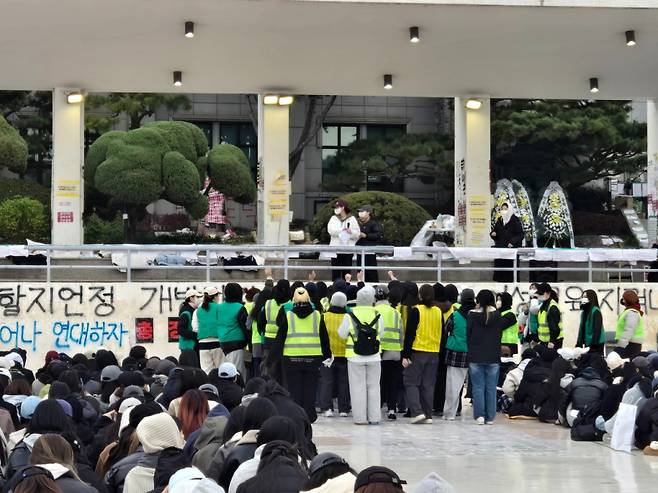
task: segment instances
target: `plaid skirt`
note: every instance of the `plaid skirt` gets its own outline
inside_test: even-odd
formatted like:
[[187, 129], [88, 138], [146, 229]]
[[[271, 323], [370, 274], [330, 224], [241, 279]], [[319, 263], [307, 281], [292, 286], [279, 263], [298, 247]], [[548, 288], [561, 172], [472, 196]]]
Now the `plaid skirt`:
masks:
[[468, 368], [468, 363], [467, 359], [468, 353], [464, 352], [459, 352], [448, 349], [446, 349], [446, 353], [445, 360], [446, 365], [459, 368]]

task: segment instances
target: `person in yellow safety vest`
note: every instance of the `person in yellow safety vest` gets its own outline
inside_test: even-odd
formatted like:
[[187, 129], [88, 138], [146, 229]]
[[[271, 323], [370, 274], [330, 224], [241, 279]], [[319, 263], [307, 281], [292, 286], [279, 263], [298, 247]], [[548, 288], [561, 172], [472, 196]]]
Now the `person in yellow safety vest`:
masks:
[[628, 290], [623, 293], [620, 302], [622, 309], [617, 322], [615, 339], [617, 342], [615, 351], [619, 353], [623, 358], [634, 358], [641, 352], [645, 334], [645, 320], [644, 313], [641, 308], [639, 297], [635, 291]]
[[564, 332], [562, 317], [559, 307], [557, 294], [548, 283], [541, 283], [537, 288], [537, 295], [542, 304], [538, 313], [538, 338], [541, 343], [546, 345], [551, 349], [558, 349], [563, 346]]
[[[338, 332], [340, 337], [347, 340], [346, 349], [346, 357], [348, 361], [348, 374], [354, 424], [378, 424], [381, 419], [380, 381], [381, 373], [381, 358], [380, 353], [381, 335], [383, 331], [383, 320], [380, 314], [374, 309], [375, 297], [375, 290], [369, 286], [364, 286], [356, 293], [356, 304], [349, 313], [345, 315]], [[369, 338], [366, 343], [365, 330], [356, 330], [366, 328], [377, 331], [373, 338]]]
[[503, 321], [503, 330], [501, 336], [501, 346], [505, 346], [509, 348], [512, 356], [518, 353], [518, 343], [519, 339], [518, 334], [518, 323], [516, 315], [512, 307], [513, 300], [511, 294], [507, 292], [497, 293], [496, 303], [496, 307]]
[[382, 399], [387, 405], [389, 420], [397, 420], [396, 411], [398, 399], [398, 390], [402, 376], [401, 353], [404, 334], [401, 315], [396, 308], [401, 302], [401, 292], [398, 288], [394, 287], [389, 291], [387, 287], [382, 285], [375, 288], [375, 310], [381, 314], [383, 329], [381, 340], [382, 359], [381, 366], [381, 385]]
[[410, 411], [413, 424], [432, 423], [432, 411], [442, 332], [442, 314], [440, 309], [435, 305], [434, 290], [431, 285], [425, 284], [419, 290], [420, 303], [410, 311], [406, 327], [402, 356], [402, 362], [404, 369], [403, 379], [405, 388], [407, 405]]
[[256, 377], [260, 376], [260, 368], [263, 357], [263, 348], [264, 336], [259, 333], [257, 320], [259, 314], [262, 310], [264, 305], [267, 300], [271, 299], [272, 293], [272, 289], [266, 286], [261, 292], [256, 288], [252, 288], [246, 291], [245, 297], [247, 301], [244, 305], [248, 312], [247, 326], [251, 331], [251, 340], [250, 345], [252, 357], [251, 370], [251, 376]]
[[331, 352], [334, 359], [333, 363], [329, 368], [323, 365], [320, 369], [321, 379], [320, 383], [319, 402], [320, 409], [326, 417], [332, 417], [335, 410], [333, 404], [334, 389], [337, 389], [338, 405], [338, 411], [341, 417], [348, 417], [351, 407], [347, 360], [345, 356], [346, 348], [346, 341], [338, 335], [338, 330], [347, 312], [347, 296], [341, 292], [335, 292], [331, 297], [328, 307], [323, 316], [330, 342]]
[[291, 292], [289, 280], [281, 279], [276, 284], [273, 289], [272, 298], [266, 302], [258, 315], [257, 323], [258, 327], [258, 332], [264, 337], [263, 346], [263, 360], [264, 364], [261, 369], [262, 373], [269, 376], [274, 379], [279, 383], [283, 383], [281, 363], [280, 358], [268, 358], [268, 355], [274, 343], [278, 330], [277, 319], [281, 310], [281, 306], [288, 302], [291, 298]]
[[281, 310], [280, 315], [277, 320], [278, 330], [274, 344], [267, 359], [283, 357], [283, 367], [285, 374], [286, 386], [293, 400], [305, 410], [311, 423], [315, 422], [317, 418], [315, 403], [318, 389], [319, 369], [322, 364], [330, 365], [332, 358], [328, 333], [321, 313], [312, 307], [308, 293], [304, 287], [296, 289], [293, 295], [293, 309], [288, 312]]

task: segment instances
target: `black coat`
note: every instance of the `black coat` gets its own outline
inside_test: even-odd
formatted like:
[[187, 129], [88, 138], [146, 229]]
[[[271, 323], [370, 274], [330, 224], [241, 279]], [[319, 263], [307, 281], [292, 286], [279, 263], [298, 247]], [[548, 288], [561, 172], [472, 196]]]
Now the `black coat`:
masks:
[[[241, 484], [238, 488], [237, 493], [299, 493], [304, 483], [307, 479], [300, 469], [282, 460], [278, 460], [271, 463], [261, 471], [254, 477]], [[264, 479], [273, 477], [277, 478], [273, 483]]]
[[231, 480], [235, 472], [241, 464], [253, 458], [258, 445], [255, 443], [244, 443], [242, 444], [238, 444], [231, 449], [225, 459], [223, 467], [219, 479], [218, 484], [228, 491]]
[[507, 248], [510, 243], [514, 249], [521, 247], [524, 237], [524, 233], [521, 221], [517, 216], [513, 214], [507, 224], [503, 224], [502, 218], [499, 218], [496, 222], [492, 231], [492, 233], [496, 232], [496, 235], [492, 237], [497, 248]]
[[382, 244], [383, 234], [380, 224], [374, 219], [370, 219], [367, 223], [358, 222], [362, 233], [363, 233], [367, 236], [365, 238], [361, 238], [357, 241], [356, 245], [361, 246], [374, 246]]
[[112, 493], [122, 493], [124, 486], [126, 477], [129, 471], [136, 467], [145, 454], [142, 450], [128, 456], [114, 464], [107, 473], [104, 479], [104, 482], [108, 491]]
[[593, 368], [587, 368], [581, 372], [580, 376], [571, 382], [565, 389], [568, 395], [568, 404], [570, 403], [573, 409], [582, 410], [596, 402], [600, 402], [608, 386], [600, 377], [598, 373]]
[[489, 312], [488, 316], [482, 312], [471, 311], [468, 316], [467, 323], [468, 363], [491, 364], [500, 364], [500, 348], [501, 334], [504, 322], [497, 311]]
[[658, 398], [655, 397], [647, 400], [640, 408], [636, 418], [635, 443], [638, 448], [642, 450], [649, 445], [651, 441], [658, 441]]

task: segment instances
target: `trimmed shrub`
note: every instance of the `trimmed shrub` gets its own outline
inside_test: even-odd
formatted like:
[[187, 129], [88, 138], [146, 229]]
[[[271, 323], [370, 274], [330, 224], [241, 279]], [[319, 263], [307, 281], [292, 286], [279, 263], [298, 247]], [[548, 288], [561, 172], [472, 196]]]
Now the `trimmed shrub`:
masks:
[[13, 172], [23, 175], [27, 168], [28, 148], [27, 144], [16, 129], [9, 124], [1, 115], [0, 118], [0, 169], [4, 167]]
[[239, 203], [250, 203], [256, 201], [257, 189], [251, 174], [247, 157], [238, 147], [228, 144], [221, 144], [213, 147], [208, 156], [208, 172], [211, 182], [212, 188], [221, 192]]
[[93, 214], [84, 220], [84, 237], [85, 243], [92, 244], [119, 244], [123, 243], [123, 223], [121, 215], [117, 215], [113, 220], [109, 221], [103, 220], [95, 214]]
[[163, 159], [162, 168], [163, 184], [165, 188], [165, 198], [170, 201], [176, 204], [191, 204], [197, 201], [201, 185], [196, 166], [179, 152], [168, 152]]
[[24, 179], [20, 179], [0, 178], [0, 203], [7, 199], [19, 196], [33, 198], [37, 200], [41, 203], [48, 209], [50, 208], [51, 193], [50, 188], [41, 185], [35, 181]]
[[45, 208], [43, 204], [35, 199], [27, 197], [15, 197], [4, 201], [0, 205], [0, 236], [4, 242], [15, 244], [24, 244], [27, 239], [37, 241], [41, 241], [47, 237], [47, 233], [48, 222], [45, 215]]
[[[424, 224], [431, 216], [420, 206], [403, 196], [387, 192], [357, 192], [339, 197], [347, 202], [356, 217], [358, 206], [369, 204], [373, 207], [375, 218], [382, 226], [384, 238], [383, 244], [398, 246], [408, 246], [413, 238]], [[323, 243], [328, 243], [330, 239], [327, 230], [327, 224], [333, 213], [333, 199], [320, 209], [314, 218], [310, 228], [311, 234]]]
[[207, 196], [203, 195], [199, 195], [198, 200], [191, 204], [184, 206], [192, 218], [196, 219], [200, 219], [204, 217], [208, 214], [209, 205], [209, 201]]

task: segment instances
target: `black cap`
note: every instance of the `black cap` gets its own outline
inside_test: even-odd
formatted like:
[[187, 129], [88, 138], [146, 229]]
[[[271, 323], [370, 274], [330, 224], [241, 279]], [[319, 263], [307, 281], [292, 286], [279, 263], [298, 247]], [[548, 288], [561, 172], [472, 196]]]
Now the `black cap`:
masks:
[[406, 481], [400, 479], [398, 475], [393, 471], [385, 467], [379, 466], [371, 466], [361, 471], [357, 477], [354, 488], [355, 491], [364, 486], [375, 483], [382, 483], [391, 484], [402, 490], [402, 485], [407, 484]]
[[325, 467], [330, 465], [337, 464], [342, 464], [347, 465], [347, 461], [338, 455], [333, 453], [328, 452], [319, 454], [311, 460], [309, 468], [309, 475], [313, 475]]
[[543, 282], [545, 283], [538, 284], [536, 294], [538, 295], [542, 295], [551, 292], [551, 288], [550, 284]]
[[358, 208], [358, 211], [361, 212], [367, 212], [371, 214], [373, 213], [373, 208], [371, 205], [367, 204], [364, 205]]

